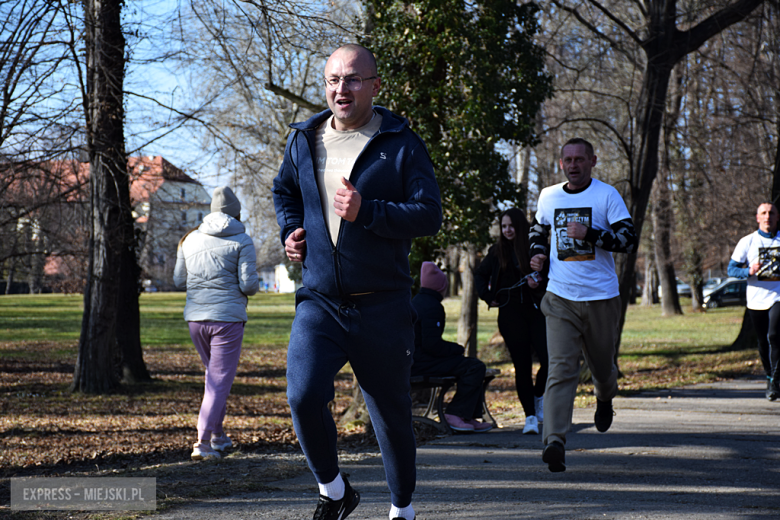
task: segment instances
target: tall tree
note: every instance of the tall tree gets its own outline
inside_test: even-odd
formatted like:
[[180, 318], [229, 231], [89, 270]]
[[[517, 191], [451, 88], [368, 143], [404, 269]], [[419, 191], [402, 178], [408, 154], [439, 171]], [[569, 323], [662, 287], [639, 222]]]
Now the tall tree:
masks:
[[445, 225], [436, 237], [415, 241], [412, 272], [416, 274], [421, 263], [453, 244], [460, 244], [467, 252], [466, 270], [463, 274], [462, 310], [459, 337], [474, 355], [476, 348], [476, 291], [470, 282], [476, 262], [475, 253], [490, 241], [489, 231], [503, 205], [525, 206], [524, 193], [509, 173], [508, 162], [501, 149], [502, 144], [531, 145], [536, 143], [535, 118], [541, 104], [551, 93], [551, 78], [544, 73], [543, 50], [532, 42], [538, 28], [536, 17], [538, 9], [535, 3], [520, 4], [505, 0], [489, 0], [470, 3], [460, 0], [426, 0], [414, 3], [394, 0], [366, 0], [365, 5], [372, 24], [366, 43], [380, 57], [379, 68], [388, 85], [380, 94], [378, 102], [409, 119], [411, 127], [422, 137], [432, 158], [441, 191]]
[[125, 41], [121, 24], [122, 0], [84, 0], [86, 63], [86, 96], [84, 100], [86, 117], [87, 147], [90, 165], [91, 219], [90, 252], [88, 278], [84, 293], [84, 311], [76, 365], [72, 385], [72, 390], [88, 393], [108, 393], [118, 386], [120, 353], [117, 348], [116, 327], [122, 252], [126, 244], [123, 200], [126, 194], [129, 201], [129, 181], [124, 143], [124, 104], [123, 89], [125, 66]]

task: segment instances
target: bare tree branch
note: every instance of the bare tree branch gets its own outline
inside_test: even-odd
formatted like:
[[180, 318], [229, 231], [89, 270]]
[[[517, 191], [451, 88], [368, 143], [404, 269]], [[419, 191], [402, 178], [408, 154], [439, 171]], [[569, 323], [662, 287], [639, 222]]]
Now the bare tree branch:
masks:
[[309, 102], [309, 101], [287, 90], [271, 83], [265, 83], [264, 87], [275, 94], [314, 112], [320, 112], [326, 109], [327, 107]]

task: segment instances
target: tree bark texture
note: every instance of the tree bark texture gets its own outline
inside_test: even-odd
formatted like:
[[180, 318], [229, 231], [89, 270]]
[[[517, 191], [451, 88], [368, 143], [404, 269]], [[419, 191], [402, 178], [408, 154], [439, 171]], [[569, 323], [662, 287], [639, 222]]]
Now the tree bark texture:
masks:
[[116, 332], [117, 343], [122, 357], [122, 380], [127, 383], [138, 383], [151, 381], [151, 377], [144, 362], [140, 334], [140, 318], [139, 299], [141, 288], [140, 280], [141, 272], [137, 256], [134, 221], [130, 204], [129, 188], [129, 182], [121, 183], [123, 189], [120, 197], [122, 208], [122, 236], [123, 240], [121, 256]]
[[[773, 183], [771, 195], [771, 199], [774, 204], [777, 205], [780, 198], [780, 138], [777, 143], [773, 174]], [[780, 135], [780, 117], [778, 117], [776, 127], [777, 135]], [[776, 99], [777, 113], [780, 114], [780, 99]]]
[[124, 58], [125, 42], [121, 25], [122, 2], [118, 0], [84, 0], [87, 91], [86, 108], [87, 146], [90, 163], [91, 221], [89, 269], [84, 295], [84, 312], [76, 366], [71, 390], [98, 394], [111, 392], [119, 385], [119, 354], [116, 342], [116, 325], [119, 290], [119, 281], [123, 242], [122, 209], [120, 199], [121, 185], [127, 182], [127, 163], [124, 145], [123, 83], [125, 62]]
[[658, 272], [662, 295], [661, 299], [662, 305], [662, 313], [664, 316], [681, 315], [682, 311], [677, 290], [675, 269], [673, 264], [671, 243], [672, 231], [672, 223], [674, 217], [670, 195], [665, 180], [660, 178], [656, 180], [653, 192], [654, 204], [651, 218], [654, 232], [654, 250], [655, 264]]
[[656, 269], [654, 258], [654, 254], [651, 252], [645, 256], [645, 270], [644, 283], [641, 306], [650, 306], [659, 303], [658, 290], [658, 275]]
[[477, 249], [473, 244], [468, 244], [465, 248], [463, 256], [462, 290], [461, 295], [461, 307], [460, 316], [458, 324], [458, 332], [457, 343], [465, 347], [467, 356], [472, 357], [477, 357], [477, 337], [478, 297], [474, 281], [474, 276], [477, 266]]

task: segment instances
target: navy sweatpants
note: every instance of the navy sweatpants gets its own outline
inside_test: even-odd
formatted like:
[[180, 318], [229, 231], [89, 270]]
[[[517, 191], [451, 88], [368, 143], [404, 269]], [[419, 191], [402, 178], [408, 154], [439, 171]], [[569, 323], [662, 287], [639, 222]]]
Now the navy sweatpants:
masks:
[[303, 287], [296, 293], [296, 315], [293, 323], [288, 350], [287, 393], [295, 430], [309, 465], [319, 483], [327, 483], [335, 479], [339, 471], [336, 440], [336, 426], [327, 406], [334, 397], [334, 377], [346, 363], [350, 363], [362, 390], [381, 451], [393, 505], [403, 507], [410, 505], [416, 482], [416, 444], [413, 430], [410, 391], [410, 372], [414, 347], [414, 313], [409, 292], [375, 293], [351, 298], [353, 305], [346, 305]]

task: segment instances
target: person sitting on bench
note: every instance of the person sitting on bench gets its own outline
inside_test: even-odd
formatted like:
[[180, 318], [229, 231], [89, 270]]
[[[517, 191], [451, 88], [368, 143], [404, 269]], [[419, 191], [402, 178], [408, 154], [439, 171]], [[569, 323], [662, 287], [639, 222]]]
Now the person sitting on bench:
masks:
[[485, 364], [476, 358], [464, 357], [464, 348], [456, 343], [444, 340], [442, 336], [445, 326], [445, 310], [441, 303], [448, 288], [447, 276], [433, 262], [423, 262], [421, 272], [421, 290], [412, 300], [412, 304], [419, 317], [415, 325], [415, 343], [414, 362], [411, 369], [411, 376], [439, 377], [454, 376], [458, 377], [456, 392], [446, 409], [444, 419], [453, 430], [463, 432], [485, 432], [493, 428], [493, 424], [475, 420], [482, 417], [482, 405], [481, 392], [486, 370]]

